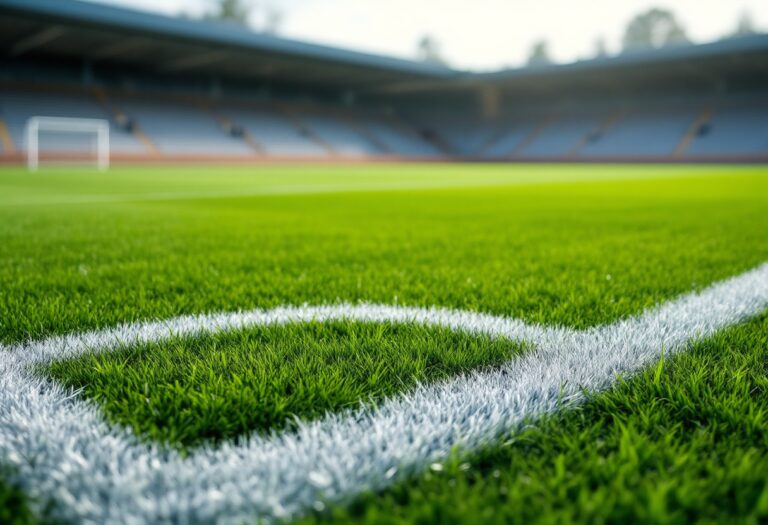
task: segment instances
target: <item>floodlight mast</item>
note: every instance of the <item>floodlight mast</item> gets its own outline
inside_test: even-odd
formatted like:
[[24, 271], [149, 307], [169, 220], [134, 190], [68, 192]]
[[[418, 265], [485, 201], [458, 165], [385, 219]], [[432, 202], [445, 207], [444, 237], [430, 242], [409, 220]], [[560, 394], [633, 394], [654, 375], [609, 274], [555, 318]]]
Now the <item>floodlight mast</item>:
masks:
[[108, 170], [110, 161], [109, 154], [110, 149], [109, 140], [109, 121], [102, 119], [90, 119], [80, 118], [36, 116], [29, 119], [26, 126], [27, 152], [27, 166], [30, 171], [37, 171], [40, 165], [39, 136], [41, 131], [50, 131], [68, 133], [95, 134], [97, 143], [96, 152], [97, 168], [101, 171]]

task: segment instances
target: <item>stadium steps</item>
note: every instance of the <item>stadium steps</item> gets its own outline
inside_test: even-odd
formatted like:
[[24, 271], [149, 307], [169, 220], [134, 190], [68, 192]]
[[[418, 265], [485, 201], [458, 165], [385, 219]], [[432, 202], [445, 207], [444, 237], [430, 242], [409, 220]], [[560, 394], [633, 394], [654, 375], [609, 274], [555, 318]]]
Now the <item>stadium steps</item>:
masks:
[[356, 158], [376, 156], [382, 152], [360, 132], [351, 125], [348, 120], [349, 111], [339, 111], [333, 112], [326, 109], [314, 108], [300, 114], [303, 123], [317, 135], [330, 144], [337, 154]]
[[526, 149], [537, 140], [550, 125], [555, 122], [556, 118], [557, 117], [551, 116], [543, 119], [514, 149], [511, 153], [511, 157], [517, 157], [522, 156]]
[[[240, 126], [242, 133], [242, 140], [256, 153], [260, 155], [267, 155], [265, 148], [259, 143], [250, 131], [243, 126]], [[237, 125], [230, 120], [214, 114], [215, 118], [219, 121], [223, 129], [226, 129], [234, 125]]]
[[636, 106], [627, 110], [623, 118], [616, 122], [609, 132], [599, 140], [586, 145], [581, 155], [593, 159], [610, 160], [626, 158], [635, 159], [671, 159], [675, 149], [695, 118], [700, 107], [695, 108], [678, 104], [653, 104]]
[[364, 122], [361, 122], [351, 115], [344, 115], [344, 122], [354, 131], [360, 135], [382, 154], [391, 154], [394, 152], [377, 137], [366, 126]]
[[[113, 117], [114, 121], [120, 121], [126, 116], [125, 112], [115, 106], [109, 98], [106, 92], [102, 89], [97, 87], [93, 89], [93, 93], [105, 112]], [[130, 132], [144, 147], [149, 154], [156, 156], [160, 154], [159, 150], [150, 138], [143, 131], [135, 120], [133, 120]]]
[[768, 97], [763, 99], [747, 102], [736, 100], [719, 104], [708, 125], [707, 133], [698, 133], [686, 152], [685, 159], [698, 158], [703, 160], [714, 157], [741, 159], [754, 159], [763, 163], [768, 153]]
[[253, 155], [252, 149], [242, 140], [225, 133], [211, 115], [199, 107], [199, 99], [195, 97], [148, 96], [138, 93], [126, 93], [121, 95], [119, 102], [141, 127], [163, 155], [198, 156], [209, 155], [244, 159]]
[[435, 133], [427, 137], [424, 138], [435, 147], [443, 154], [451, 156], [455, 156], [456, 154], [455, 149], [439, 134]]
[[673, 154], [673, 157], [678, 158], [683, 157], [687, 152], [702, 126], [706, 125], [711, 121], [714, 111], [710, 106], [701, 111], [686, 131], [676, 148]]
[[454, 148], [440, 135], [436, 133], [434, 133], [424, 139], [426, 140], [443, 154], [445, 155], [454, 156], [455, 152]]
[[16, 149], [12, 138], [6, 123], [2, 116], [0, 114], [0, 144], [2, 147], [2, 153], [6, 155], [10, 155], [15, 153]]
[[401, 115], [392, 115], [390, 121], [395, 128], [407, 135], [416, 135], [435, 149], [436, 149], [439, 155], [452, 156], [456, 155], [455, 149], [440, 135], [436, 133], [433, 133], [428, 136], [418, 132], [416, 128], [407, 121]]
[[159, 149], [144, 131], [140, 127], [138, 124], [134, 124], [132, 132], [135, 138], [141, 143], [142, 143], [147, 150], [151, 155], [159, 155], [160, 153]]
[[482, 153], [483, 157], [489, 159], [501, 160], [509, 158], [513, 150], [526, 139], [532, 130], [539, 124], [539, 120], [533, 120], [516, 116], [506, 121], [500, 129], [500, 133], [494, 142], [489, 141], [486, 148]]
[[485, 157], [492, 148], [503, 138], [508, 134], [510, 130], [510, 126], [506, 125], [496, 125], [496, 128], [491, 136], [478, 148], [477, 153], [477, 157]]
[[283, 107], [278, 107], [277, 109], [280, 115], [285, 117], [292, 126], [297, 130], [299, 134], [306, 137], [330, 155], [337, 156], [338, 152], [334, 149], [332, 145], [321, 137], [306, 125], [304, 123], [299, 116], [291, 109]]
[[594, 136], [603, 136], [624, 116], [623, 112], [616, 112], [603, 119], [603, 120], [596, 129], [591, 130], [584, 134], [580, 141], [569, 150], [568, 156], [575, 157], [580, 155], [585, 148], [590, 142]]
[[357, 114], [357, 121], [364, 126], [366, 131], [374, 136], [376, 140], [384, 146], [384, 151], [392, 155], [403, 158], [433, 158], [438, 156], [438, 151], [414, 131], [397, 126], [393, 121], [391, 114]]
[[242, 140], [256, 153], [263, 156], [267, 155], [265, 148], [261, 145], [247, 128], [236, 123], [231, 119], [223, 116], [209, 106], [201, 105], [201, 109], [211, 115], [225, 132], [234, 126], [238, 126], [242, 131]]
[[266, 155], [266, 152], [262, 145], [259, 143], [251, 133], [251, 132], [243, 127], [242, 130], [243, 136], [243, 140], [257, 153], [261, 155]]

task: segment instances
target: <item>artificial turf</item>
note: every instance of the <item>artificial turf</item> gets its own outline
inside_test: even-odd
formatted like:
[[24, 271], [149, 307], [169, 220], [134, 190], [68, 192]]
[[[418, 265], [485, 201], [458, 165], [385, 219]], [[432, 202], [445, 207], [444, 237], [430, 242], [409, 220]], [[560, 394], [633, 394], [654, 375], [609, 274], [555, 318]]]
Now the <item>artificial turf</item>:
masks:
[[[307, 168], [119, 168], [102, 175], [64, 169], [31, 175], [19, 170], [0, 169], [0, 339], [5, 344], [135, 320], [290, 304], [365, 301], [471, 309], [580, 328], [611, 322], [678, 295], [748, 269], [768, 259], [768, 169], [743, 167], [491, 166], [348, 166]], [[764, 461], [757, 441], [727, 440], [708, 453], [706, 436], [699, 443], [699, 422], [712, 433], [707, 403], [718, 400], [685, 393], [686, 381], [713, 386], [733, 410], [721, 412], [733, 427], [754, 425], [768, 407], [764, 396], [731, 394], [717, 361], [690, 361], [707, 349], [739, 347], [750, 355], [743, 368], [751, 381], [765, 371], [756, 364], [765, 348], [765, 321], [733, 330], [747, 330], [735, 347], [717, 339], [664, 367], [662, 378], [677, 374], [669, 385], [691, 412], [682, 421], [678, 409], [652, 417], [666, 401], [642, 376], [594, 398], [584, 409], [536, 424], [506, 444], [386, 492], [310, 518], [383, 522], [480, 519], [559, 521], [673, 521], [754, 515], [760, 508], [740, 502], [739, 479], [738, 461]], [[519, 349], [512, 345], [417, 327], [341, 325], [261, 329], [142, 347], [55, 364], [49, 374], [98, 400], [109, 417], [150, 437], [185, 447], [289, 425], [292, 415], [307, 417], [396, 394], [419, 381], [433, 381], [475, 367], [493, 365]], [[698, 493], [730, 505], [722, 515], [690, 495]], [[678, 473], [666, 463], [674, 456], [688, 458]], [[752, 412], [735, 411], [736, 402], [746, 402]], [[667, 478], [681, 485], [679, 493], [664, 482]], [[498, 506], [499, 518], [483, 513]]]

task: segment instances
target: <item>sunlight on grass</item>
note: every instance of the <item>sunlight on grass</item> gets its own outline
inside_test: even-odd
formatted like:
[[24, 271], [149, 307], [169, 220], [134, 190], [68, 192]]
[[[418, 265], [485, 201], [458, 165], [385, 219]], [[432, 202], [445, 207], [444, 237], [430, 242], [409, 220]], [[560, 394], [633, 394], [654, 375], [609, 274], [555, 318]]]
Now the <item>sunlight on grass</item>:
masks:
[[[16, 168], [0, 168], [0, 341], [7, 344], [141, 320], [170, 318], [181, 314], [268, 308], [283, 304], [361, 302], [460, 308], [579, 328], [608, 323], [768, 261], [768, 169], [760, 167], [416, 165], [390, 166], [117, 168], [101, 175], [63, 168], [32, 175]], [[471, 522], [553, 523], [733, 521], [758, 522], [768, 519], [766, 400], [767, 325], [765, 317], [729, 330], [592, 398], [584, 407], [539, 422], [468, 459], [460, 458], [383, 493], [364, 497], [347, 507], [333, 507], [306, 520], [375, 523]], [[291, 431], [297, 418], [310, 419], [365, 403], [372, 405], [424, 382], [438, 381], [469, 370], [496, 365], [525, 350], [514, 344], [420, 327], [334, 323], [252, 329], [150, 345], [56, 363], [46, 373], [98, 401], [111, 421], [132, 426], [139, 434], [186, 450], [204, 443], [215, 444], [254, 432]], [[0, 482], [0, 502], [25, 524], [24, 498], [16, 488]]]

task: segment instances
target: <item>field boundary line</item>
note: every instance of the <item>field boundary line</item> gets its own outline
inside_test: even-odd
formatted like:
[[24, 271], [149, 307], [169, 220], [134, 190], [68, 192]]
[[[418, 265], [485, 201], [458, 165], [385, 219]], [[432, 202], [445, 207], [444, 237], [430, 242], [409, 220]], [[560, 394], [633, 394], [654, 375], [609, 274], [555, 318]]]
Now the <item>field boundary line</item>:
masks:
[[[371, 304], [280, 307], [276, 309], [179, 317], [165, 321], [125, 324], [114, 328], [52, 338], [0, 349], [0, 463], [18, 473], [12, 480], [27, 492], [34, 509], [40, 513], [53, 498], [53, 518], [80, 523], [93, 522], [172, 523], [201, 522], [236, 523], [258, 519], [270, 522], [299, 515], [327, 503], [346, 502], [364, 491], [381, 489], [445, 459], [456, 447], [467, 452], [492, 443], [529, 420], [583, 401], [585, 393], [608, 389], [619, 377], [638, 372], [664, 356], [686, 351], [690, 344], [768, 309], [768, 263], [759, 267], [609, 325], [582, 330], [534, 325], [501, 316], [440, 308], [421, 308]], [[142, 442], [127, 429], [108, 425], [95, 404], [36, 373], [37, 366], [90, 351], [112, 351], [126, 344], [165, 340], [170, 337], [266, 325], [336, 321], [415, 323], [524, 342], [534, 347], [496, 370], [473, 372], [415, 390], [385, 401], [376, 410], [357, 409], [299, 425], [297, 431], [249, 438], [215, 448], [201, 448], [184, 457], [174, 450]]]

